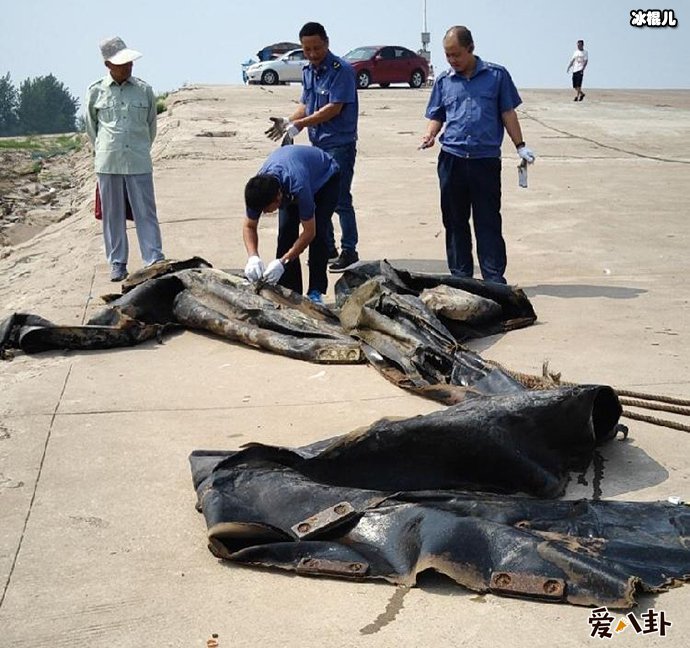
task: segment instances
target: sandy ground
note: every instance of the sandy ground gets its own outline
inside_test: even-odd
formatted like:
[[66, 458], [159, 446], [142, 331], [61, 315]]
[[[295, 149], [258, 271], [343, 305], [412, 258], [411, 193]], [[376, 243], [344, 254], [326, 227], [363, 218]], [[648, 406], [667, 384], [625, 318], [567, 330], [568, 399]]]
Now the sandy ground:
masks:
[[[69, 217], [83, 206], [82, 189], [93, 174], [93, 166], [90, 147], [82, 145], [86, 142], [86, 134], [67, 134], [66, 136], [44, 135], [29, 139], [40, 145], [35, 148], [0, 148], [0, 259], [12, 253], [12, 248], [29, 240], [48, 226]], [[26, 143], [27, 137], [0, 138], [3, 144]]]
[[[189, 332], [135, 348], [99, 353], [48, 353], [1, 364], [0, 379], [0, 636], [1, 646], [203, 646], [215, 632], [220, 646], [497, 646], [576, 646], [590, 641], [589, 609], [477, 595], [440, 578], [424, 575], [418, 588], [403, 591], [386, 584], [346, 582], [234, 567], [216, 561], [206, 549], [204, 520], [196, 511], [187, 458], [194, 448], [234, 448], [248, 440], [298, 445], [368, 424], [385, 415], [405, 416], [433, 411], [440, 406], [400, 391], [367, 366], [325, 367], [278, 357]], [[535, 327], [477, 341], [473, 348], [513, 369], [537, 374], [546, 359], [564, 379], [690, 397], [688, 332], [690, 92], [588, 92], [584, 103], [572, 103], [569, 91], [526, 91], [520, 114], [526, 141], [539, 154], [526, 190], [517, 188], [516, 155], [509, 144], [504, 149], [503, 217], [509, 257], [508, 279], [526, 289], [540, 318]], [[154, 148], [156, 188], [166, 254], [173, 259], [201, 255], [220, 268], [242, 268], [246, 259], [241, 240], [242, 188], [274, 145], [263, 137], [269, 115], [288, 114], [300, 95], [298, 86], [269, 89], [258, 87], [192, 87], [173, 93]], [[362, 259], [387, 258], [415, 269], [445, 270], [434, 151], [417, 151], [428, 92], [399, 89], [362, 91], [359, 151], [354, 186]], [[98, 295], [111, 292], [98, 223], [92, 218], [92, 175], [79, 187], [79, 210], [0, 258], [0, 318], [14, 311], [34, 312], [61, 323], [82, 323], [102, 306]], [[677, 495], [690, 499], [689, 437], [686, 433], [629, 421], [630, 437], [604, 448], [603, 497], [647, 501]], [[668, 636], [617, 634], [614, 644], [639, 639], [645, 646], [685, 644], [690, 625], [686, 611], [690, 585], [661, 595], [642, 597], [638, 613], [653, 607], [673, 623]], [[269, 258], [276, 232], [275, 219], [263, 218], [260, 232], [264, 257]], [[568, 489], [570, 497], [592, 497], [592, 473]], [[131, 270], [141, 264], [132, 230]]]

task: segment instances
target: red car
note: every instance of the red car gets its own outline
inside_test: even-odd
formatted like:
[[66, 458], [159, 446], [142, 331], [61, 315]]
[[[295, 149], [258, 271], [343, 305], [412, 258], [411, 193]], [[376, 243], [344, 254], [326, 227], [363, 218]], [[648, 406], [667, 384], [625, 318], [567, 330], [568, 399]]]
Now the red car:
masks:
[[388, 87], [391, 83], [407, 83], [413, 88], [418, 88], [424, 85], [429, 76], [429, 64], [427, 60], [404, 47], [396, 46], [367, 46], [353, 49], [343, 57], [355, 68], [358, 88], [363, 89], [372, 84], [377, 84], [384, 88]]

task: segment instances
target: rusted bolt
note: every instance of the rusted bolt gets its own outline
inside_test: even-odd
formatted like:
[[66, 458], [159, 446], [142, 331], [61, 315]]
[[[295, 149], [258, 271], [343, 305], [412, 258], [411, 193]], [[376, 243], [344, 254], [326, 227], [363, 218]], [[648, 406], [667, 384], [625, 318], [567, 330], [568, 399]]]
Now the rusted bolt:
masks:
[[496, 585], [500, 587], [505, 587], [509, 586], [511, 582], [511, 578], [508, 574], [502, 573], [497, 576], [495, 580]]
[[304, 533], [308, 532], [311, 528], [311, 525], [308, 523], [302, 523], [297, 526], [299, 533]]
[[546, 594], [557, 594], [560, 590], [560, 585], [557, 581], [553, 580], [546, 580], [543, 585], [543, 589]]
[[347, 510], [347, 506], [344, 504], [339, 504], [334, 507], [334, 511], [335, 513], [340, 515], [344, 514]]
[[360, 571], [362, 567], [361, 563], [352, 563], [349, 565], [349, 569], [354, 572], [359, 571]]

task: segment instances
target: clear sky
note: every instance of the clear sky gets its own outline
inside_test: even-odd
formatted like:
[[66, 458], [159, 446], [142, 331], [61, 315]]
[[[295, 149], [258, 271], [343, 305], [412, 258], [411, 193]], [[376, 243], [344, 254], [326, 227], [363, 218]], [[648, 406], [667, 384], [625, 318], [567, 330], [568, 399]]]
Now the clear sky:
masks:
[[[53, 74], [81, 101], [88, 84], [106, 73], [97, 45], [103, 38], [119, 34], [129, 46], [145, 54], [135, 65], [133, 73], [149, 82], [157, 92], [171, 91], [189, 83], [241, 84], [241, 63], [268, 43], [298, 39], [299, 28], [307, 21], [321, 21], [330, 36], [331, 51], [339, 55], [357, 46], [373, 44], [398, 44], [419, 50], [423, 16], [423, 0], [354, 0], [316, 3], [270, 0], [167, 0], [159, 2], [144, 0], [116, 0], [110, 3], [91, 0], [0, 0], [0, 76], [9, 72], [16, 88], [24, 78]], [[579, 38], [584, 39], [590, 58], [584, 85], [591, 88], [690, 88], [690, 0], [669, 0], [667, 5], [638, 6], [623, 0], [479, 0], [427, 0], [427, 27], [431, 34], [432, 63], [438, 72], [446, 67], [441, 41], [447, 27], [461, 23], [471, 28], [479, 57], [507, 66], [518, 88], [568, 88], [570, 80], [565, 68]], [[630, 25], [630, 11], [641, 8], [673, 9], [679, 26], [673, 28], [637, 28]]]

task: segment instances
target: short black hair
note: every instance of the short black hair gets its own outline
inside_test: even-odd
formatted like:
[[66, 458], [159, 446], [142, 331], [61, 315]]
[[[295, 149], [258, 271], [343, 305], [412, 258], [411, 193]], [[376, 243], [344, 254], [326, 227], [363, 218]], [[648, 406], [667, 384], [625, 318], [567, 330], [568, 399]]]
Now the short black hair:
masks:
[[328, 41], [328, 37], [325, 28], [320, 23], [314, 22], [308, 22], [300, 29], [299, 36], [300, 42], [303, 37], [308, 36], [320, 36], [324, 41]]
[[279, 181], [275, 176], [268, 174], [260, 174], [251, 178], [247, 183], [245, 187], [245, 201], [246, 207], [254, 211], [263, 212], [266, 207], [276, 200], [280, 189], [280, 185]]

